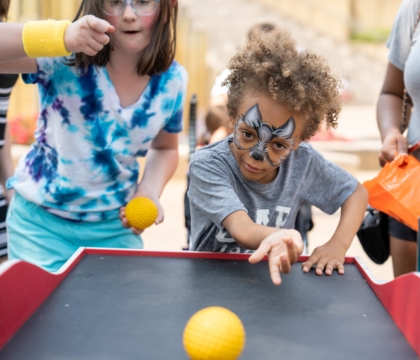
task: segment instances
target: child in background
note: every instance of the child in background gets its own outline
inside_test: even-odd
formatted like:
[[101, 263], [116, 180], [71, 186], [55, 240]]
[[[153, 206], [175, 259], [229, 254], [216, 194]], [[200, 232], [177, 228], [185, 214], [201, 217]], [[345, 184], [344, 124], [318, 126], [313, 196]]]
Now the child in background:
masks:
[[211, 106], [208, 111], [205, 118], [206, 130], [206, 135], [207, 141], [204, 145], [208, 145], [223, 139], [232, 133], [232, 131], [229, 125], [229, 117], [225, 106], [220, 105], [218, 106]]
[[323, 245], [315, 249], [309, 259], [303, 263], [303, 271], [308, 272], [315, 263], [317, 275], [331, 275], [334, 268], [343, 275], [345, 254], [362, 221], [367, 203], [367, 191], [356, 179], [337, 166], [327, 161], [304, 141], [310, 138], [325, 121], [328, 126], [336, 127], [342, 101], [338, 92], [339, 80], [331, 74], [324, 60], [308, 51], [299, 51], [289, 34], [282, 32], [275, 34], [261, 34], [260, 39], [250, 42], [231, 59], [229, 66], [231, 72], [226, 81], [228, 88], [227, 107], [234, 136], [197, 151], [190, 162], [190, 185], [188, 193], [191, 206], [191, 220], [192, 224], [190, 250], [237, 253], [254, 252], [248, 261], [255, 264], [268, 254], [270, 275], [274, 284], [281, 284], [280, 272], [287, 273], [303, 251], [301, 235], [293, 228], [298, 208], [305, 201], [332, 215], [341, 206], [341, 219], [331, 239]]
[[[3, 39], [0, 57], [0, 73], [23, 73], [24, 82], [38, 84], [40, 96], [40, 111], [35, 141], [26, 157], [21, 160], [14, 176], [8, 183], [16, 192], [8, 213], [9, 258], [26, 260], [51, 271], [58, 270], [79, 246], [130, 248], [142, 248], [142, 241], [137, 230], [128, 228], [124, 207], [133, 197], [144, 196], [151, 198], [157, 205], [159, 213], [156, 223], [163, 222], [163, 212], [159, 199], [165, 185], [175, 170], [178, 159], [178, 134], [182, 129], [182, 112], [187, 80], [186, 71], [174, 60], [177, 10], [176, 0], [155, 0], [138, 2], [84, 0], [74, 22], [30, 22], [26, 24], [0, 24], [0, 33]], [[148, 155], [143, 178], [138, 185], [139, 168], [137, 157]]]

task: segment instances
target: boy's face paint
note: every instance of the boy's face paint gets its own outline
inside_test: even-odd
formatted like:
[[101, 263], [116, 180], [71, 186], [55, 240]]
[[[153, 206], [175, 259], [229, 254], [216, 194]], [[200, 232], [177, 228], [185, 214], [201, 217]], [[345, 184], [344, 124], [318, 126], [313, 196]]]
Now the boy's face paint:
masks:
[[294, 118], [291, 116], [285, 124], [277, 128], [263, 121], [261, 113], [259, 109], [259, 105], [255, 104], [243, 115], [235, 122], [234, 137], [234, 142], [236, 147], [241, 150], [249, 150], [249, 155], [258, 161], [267, 161], [271, 166], [275, 167], [279, 165], [287, 158], [295, 144], [296, 140], [292, 136], [296, 128]]
[[230, 125], [234, 130], [233, 141], [229, 146], [234, 157], [242, 174], [246, 179], [265, 184], [273, 181], [277, 174], [280, 164], [285, 161], [292, 151], [296, 149], [301, 141], [301, 136], [306, 119], [302, 113], [290, 110], [280, 102], [264, 95], [245, 95], [238, 110], [238, 114], [244, 114], [237, 119], [231, 119]]

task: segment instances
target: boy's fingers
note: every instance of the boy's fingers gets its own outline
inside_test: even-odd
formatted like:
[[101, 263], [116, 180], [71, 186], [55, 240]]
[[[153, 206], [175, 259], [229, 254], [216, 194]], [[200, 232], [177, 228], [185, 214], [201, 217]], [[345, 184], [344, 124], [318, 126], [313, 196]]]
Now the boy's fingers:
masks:
[[317, 262], [316, 270], [315, 271], [317, 275], [322, 275], [326, 264], [325, 263], [323, 260], [321, 260]]
[[337, 264], [337, 267], [336, 267], [339, 274], [343, 275], [345, 272], [344, 265], [340, 262], [335, 263]]
[[329, 262], [328, 262], [326, 266], [325, 273], [327, 275], [332, 275], [334, 268], [334, 263], [335, 262], [331, 261]]
[[253, 264], [257, 263], [263, 259], [265, 255], [267, 255], [270, 250], [271, 250], [271, 246], [267, 241], [263, 241], [254, 253], [249, 257], [248, 261], [252, 264]]
[[284, 253], [283, 252], [280, 256], [281, 272], [285, 273], [289, 273], [291, 269], [291, 264], [288, 255]]
[[302, 264], [302, 268], [304, 272], [309, 272], [313, 265], [317, 263], [318, 259], [319, 258], [316, 258], [312, 255], [307, 261]]
[[291, 264], [293, 264], [297, 261], [298, 257], [297, 251], [296, 250], [296, 246], [292, 239], [293, 238], [287, 238], [283, 239], [286, 244], [287, 247], [288, 259]]
[[279, 266], [278, 260], [273, 257], [270, 257], [269, 255], [269, 260], [268, 262], [270, 275], [273, 283], [276, 285], [280, 285], [281, 281], [280, 271]]

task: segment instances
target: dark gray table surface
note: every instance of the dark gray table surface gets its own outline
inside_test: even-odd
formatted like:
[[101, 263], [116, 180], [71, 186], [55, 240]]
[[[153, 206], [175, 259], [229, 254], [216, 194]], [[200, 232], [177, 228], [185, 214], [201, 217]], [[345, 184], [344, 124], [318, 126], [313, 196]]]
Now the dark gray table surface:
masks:
[[312, 359], [417, 359], [415, 353], [354, 265], [347, 264], [345, 275], [317, 276], [313, 271], [303, 275], [299, 264], [294, 265], [291, 273], [283, 276], [283, 283], [277, 287], [271, 283], [266, 262], [251, 266], [247, 261], [87, 255], [83, 259], [0, 352], [0, 359], [149, 359], [187, 359], [182, 343], [182, 334], [187, 321], [196, 311], [209, 306], [221, 306], [230, 309], [240, 317], [246, 329], [246, 346], [240, 359]]

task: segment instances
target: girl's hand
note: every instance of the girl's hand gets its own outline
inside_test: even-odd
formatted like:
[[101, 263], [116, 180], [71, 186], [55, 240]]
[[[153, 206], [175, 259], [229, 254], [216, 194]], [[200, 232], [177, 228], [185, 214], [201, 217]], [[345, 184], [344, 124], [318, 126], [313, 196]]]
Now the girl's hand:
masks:
[[[137, 193], [134, 197], [134, 198], [138, 197], [145, 196], [151, 199], [154, 203], [158, 209], [158, 215], [154, 223], [157, 225], [163, 222], [164, 218], [164, 212], [162, 207], [158, 198], [144, 195], [146, 194], [141, 194]], [[120, 219], [123, 227], [128, 228], [130, 228], [127, 218], [126, 219], [125, 207], [121, 207], [120, 209], [119, 216]], [[132, 227], [131, 228], [132, 232], [137, 235], [139, 235], [145, 230], [140, 230], [136, 228]]]
[[317, 275], [322, 275], [325, 268], [325, 275], [332, 275], [333, 270], [336, 268], [339, 274], [344, 274], [344, 265], [345, 255], [346, 251], [341, 244], [332, 244], [331, 241], [319, 247], [315, 248], [312, 254], [308, 260], [302, 264], [303, 272], [309, 272], [313, 265], [316, 264], [316, 269], [315, 271]]
[[265, 255], [268, 255], [268, 264], [271, 277], [272, 280], [275, 285], [279, 285], [281, 282], [281, 278], [280, 273], [289, 273], [292, 265], [296, 262], [303, 251], [303, 244], [301, 236], [298, 231], [291, 229], [282, 229], [270, 235], [263, 240], [256, 251], [250, 256], [249, 261], [252, 264], [257, 263], [263, 259]]
[[100, 19], [92, 15], [88, 15], [81, 18], [67, 27], [64, 36], [64, 43], [67, 50], [73, 53], [80, 53], [82, 52], [90, 56], [95, 56], [98, 52], [102, 50], [105, 45], [109, 43], [110, 39], [106, 33], [112, 33], [116, 29], [105, 20]]
[[408, 150], [408, 143], [406, 138], [402, 135], [398, 129], [393, 130], [388, 132], [383, 141], [381, 151], [380, 149], [379, 157], [380, 165], [383, 166], [388, 162], [393, 161], [397, 153], [401, 154], [402, 153], [406, 154]]

